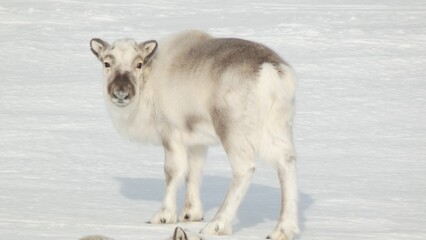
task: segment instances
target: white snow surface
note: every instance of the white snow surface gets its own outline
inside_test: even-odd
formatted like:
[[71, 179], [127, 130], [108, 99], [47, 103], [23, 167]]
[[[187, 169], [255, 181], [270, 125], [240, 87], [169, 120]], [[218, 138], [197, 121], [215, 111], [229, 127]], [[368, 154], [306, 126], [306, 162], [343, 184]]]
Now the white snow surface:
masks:
[[[101, 65], [89, 50], [89, 40], [95, 36], [110, 41], [118, 38], [129, 37], [144, 41], [185, 29], [201, 29], [220, 37], [239, 37], [264, 43], [278, 52], [294, 67], [298, 75], [297, 114], [295, 121], [295, 139], [298, 155], [301, 240], [373, 240], [426, 239], [426, 1], [382, 0], [373, 1], [359, 0], [288, 0], [283, 1], [251, 0], [131, 1], [99, 0], [91, 1], [69, 0], [1, 0], [0, 8], [0, 240], [77, 239], [86, 235], [99, 233], [119, 240], [166, 239], [177, 225], [197, 233], [206, 223], [155, 225], [146, 223], [160, 206], [163, 193], [163, 153], [161, 148], [128, 142], [120, 138], [113, 128], [105, 109], [101, 89], [103, 78]], [[206, 239], [263, 239], [274, 227], [279, 214], [280, 195], [277, 177], [272, 167], [259, 160], [251, 187], [235, 219], [233, 235], [220, 237], [206, 236]], [[216, 147], [210, 150], [204, 171], [202, 191], [206, 221], [212, 219], [226, 192], [230, 178], [230, 170], [223, 149]], [[178, 201], [182, 207], [183, 190]]]

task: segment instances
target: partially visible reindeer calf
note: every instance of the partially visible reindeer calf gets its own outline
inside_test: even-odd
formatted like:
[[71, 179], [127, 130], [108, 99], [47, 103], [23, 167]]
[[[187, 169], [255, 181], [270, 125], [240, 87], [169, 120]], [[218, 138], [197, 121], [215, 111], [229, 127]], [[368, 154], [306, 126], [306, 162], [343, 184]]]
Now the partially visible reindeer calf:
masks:
[[176, 196], [179, 182], [186, 177], [187, 190], [184, 209], [179, 217], [179, 221], [202, 221], [203, 215], [199, 192], [202, 165], [209, 145], [221, 143], [227, 154], [233, 172], [232, 181], [225, 199], [214, 219], [203, 229], [202, 233], [219, 235], [232, 233], [232, 221], [249, 185], [255, 166], [256, 155], [269, 162], [277, 169], [281, 187], [282, 197], [281, 215], [275, 230], [267, 237], [271, 239], [290, 240], [298, 230], [297, 207], [297, 192], [295, 166], [295, 154], [292, 137], [292, 126], [294, 111], [295, 78], [292, 69], [274, 52], [265, 46], [245, 40], [228, 38], [214, 38], [200, 31], [188, 31], [168, 37], [158, 43], [154, 40], [138, 43], [131, 39], [117, 40], [111, 45], [101, 39], [92, 39], [90, 43], [92, 51], [103, 64], [106, 77], [104, 88], [107, 108], [118, 132], [126, 138], [163, 145], [165, 150], [165, 171], [166, 191], [161, 209], [151, 219], [151, 223], [175, 223], [178, 219], [176, 212]]
[[[202, 238], [198, 235], [191, 235], [185, 232], [182, 228], [178, 227], [176, 227], [174, 231], [173, 236], [170, 238], [168, 239], [175, 240], [202, 240]], [[87, 236], [80, 239], [78, 240], [115, 240], [101, 235], [89, 235], [91, 236]], [[158, 240], [156, 239], [150, 239], [153, 240]]]

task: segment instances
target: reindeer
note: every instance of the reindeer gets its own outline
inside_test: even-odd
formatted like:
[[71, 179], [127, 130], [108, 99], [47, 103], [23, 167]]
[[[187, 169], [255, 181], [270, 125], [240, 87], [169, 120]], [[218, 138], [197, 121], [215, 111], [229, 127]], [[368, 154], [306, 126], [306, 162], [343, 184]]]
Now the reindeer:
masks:
[[[202, 166], [209, 145], [221, 144], [226, 152], [232, 171], [232, 180], [225, 199], [214, 218], [200, 232], [204, 234], [223, 235], [232, 234], [232, 221], [249, 186], [252, 175], [255, 170], [255, 157], [259, 156], [276, 168], [281, 188], [281, 212], [278, 223], [268, 239], [291, 240], [298, 231], [297, 205], [296, 161], [292, 133], [294, 110], [295, 78], [292, 68], [275, 52], [263, 45], [246, 40], [231, 38], [215, 38], [203, 32], [194, 30], [175, 34], [158, 41], [152, 40], [139, 43], [131, 39], [120, 39], [111, 44], [96, 37], [90, 41], [91, 52], [102, 62], [106, 79], [104, 89], [105, 102], [115, 128], [125, 138], [142, 142], [163, 145], [165, 153], [164, 170], [166, 187], [162, 207], [152, 216], [151, 224], [169, 224], [178, 222], [203, 221], [203, 212], [199, 191]], [[178, 218], [176, 203], [177, 190], [182, 179], [186, 179], [186, 196], [183, 210]]]
[[[174, 231], [173, 236], [168, 239], [173, 240], [204, 240], [199, 235], [189, 234], [186, 231], [179, 227], [176, 227]], [[114, 239], [101, 235], [90, 235], [79, 239], [82, 240], [114, 240]]]

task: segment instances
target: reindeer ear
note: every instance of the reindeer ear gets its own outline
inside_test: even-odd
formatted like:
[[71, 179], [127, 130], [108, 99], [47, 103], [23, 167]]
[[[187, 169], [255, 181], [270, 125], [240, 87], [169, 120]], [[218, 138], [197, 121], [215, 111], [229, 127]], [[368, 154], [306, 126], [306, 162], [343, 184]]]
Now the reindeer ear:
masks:
[[158, 44], [155, 40], [151, 40], [149, 41], [148, 41], [138, 44], [139, 49], [142, 51], [142, 55], [144, 63], [145, 64], [149, 62], [156, 51], [158, 46]]
[[182, 228], [178, 227], [177, 226], [174, 232], [173, 238], [171, 239], [176, 240], [188, 240], [188, 238], [185, 232]]
[[91, 38], [90, 44], [91, 50], [94, 55], [95, 55], [98, 59], [101, 54], [101, 53], [107, 49], [109, 45], [108, 43], [102, 40], [97, 38], [93, 38], [92, 40]]

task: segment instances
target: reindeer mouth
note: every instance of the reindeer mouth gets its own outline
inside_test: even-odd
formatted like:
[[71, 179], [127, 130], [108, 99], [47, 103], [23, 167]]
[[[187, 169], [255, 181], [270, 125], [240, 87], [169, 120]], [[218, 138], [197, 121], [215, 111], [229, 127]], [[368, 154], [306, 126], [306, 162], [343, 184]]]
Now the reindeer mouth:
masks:
[[130, 99], [126, 98], [128, 99], [119, 99], [114, 97], [113, 96], [112, 101], [115, 105], [119, 107], [123, 107], [127, 106], [130, 102]]

